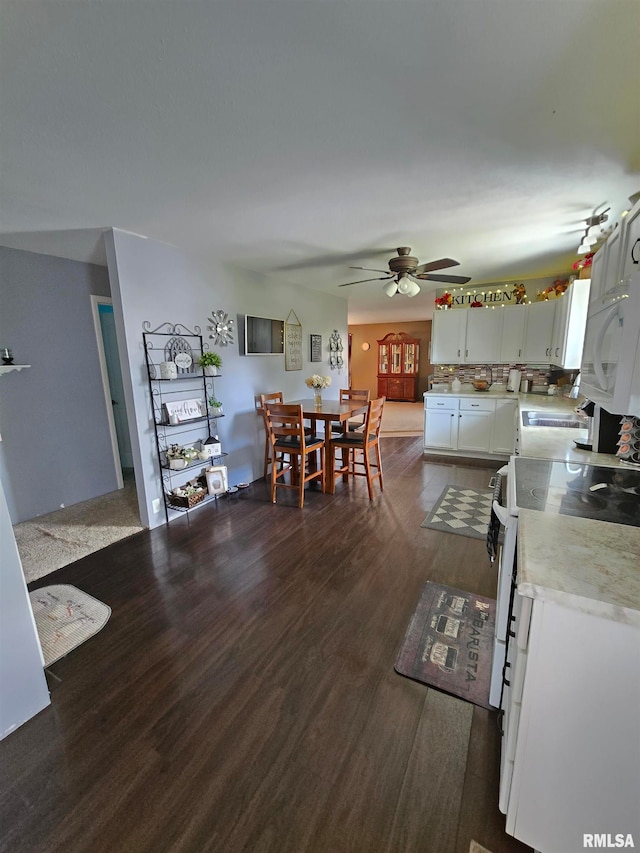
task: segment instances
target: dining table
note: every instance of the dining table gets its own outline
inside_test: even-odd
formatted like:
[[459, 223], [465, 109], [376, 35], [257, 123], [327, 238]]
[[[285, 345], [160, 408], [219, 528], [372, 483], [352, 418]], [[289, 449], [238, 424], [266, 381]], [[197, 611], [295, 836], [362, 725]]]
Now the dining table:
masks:
[[[313, 397], [287, 401], [287, 405], [302, 405], [304, 419], [309, 420], [312, 432], [315, 436], [318, 422], [322, 422], [324, 429], [325, 461], [325, 492], [332, 493], [334, 473], [330, 464], [330, 444], [332, 436], [331, 423], [337, 423], [345, 425], [350, 418], [356, 415], [366, 413], [369, 404], [364, 404], [360, 401], [344, 401], [323, 399], [319, 404]], [[313, 465], [314, 459], [310, 455], [309, 464]]]

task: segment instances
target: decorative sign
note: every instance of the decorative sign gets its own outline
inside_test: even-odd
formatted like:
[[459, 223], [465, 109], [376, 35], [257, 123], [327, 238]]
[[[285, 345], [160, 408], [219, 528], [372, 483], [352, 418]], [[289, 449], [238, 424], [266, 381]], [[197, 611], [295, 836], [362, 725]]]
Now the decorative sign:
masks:
[[[292, 308], [285, 322], [285, 370], [289, 371], [296, 370], [302, 370], [303, 363], [302, 354], [302, 326], [299, 321], [297, 316]], [[295, 322], [291, 321], [292, 314]]]
[[322, 336], [317, 334], [310, 334], [310, 362], [322, 362]]
[[192, 399], [188, 400], [168, 402], [164, 404], [167, 413], [168, 423], [176, 425], [188, 421], [200, 418], [206, 416], [206, 409], [204, 401], [197, 399]]

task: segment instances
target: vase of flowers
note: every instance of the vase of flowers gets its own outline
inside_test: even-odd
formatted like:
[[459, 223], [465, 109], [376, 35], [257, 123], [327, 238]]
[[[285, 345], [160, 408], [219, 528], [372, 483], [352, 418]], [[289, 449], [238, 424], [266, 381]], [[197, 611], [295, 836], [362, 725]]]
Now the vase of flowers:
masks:
[[322, 390], [331, 384], [331, 377], [315, 374], [305, 379], [305, 384], [314, 391], [314, 400], [317, 407], [321, 406], [322, 402]]

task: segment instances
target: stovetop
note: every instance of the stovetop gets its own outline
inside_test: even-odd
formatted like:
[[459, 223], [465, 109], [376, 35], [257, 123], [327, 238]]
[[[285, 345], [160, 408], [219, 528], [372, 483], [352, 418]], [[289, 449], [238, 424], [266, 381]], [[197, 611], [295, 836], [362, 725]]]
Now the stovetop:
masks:
[[552, 461], [522, 457], [515, 457], [515, 494], [517, 507], [542, 511], [557, 514], [563, 514], [640, 527], [640, 471], [618, 467], [607, 467], [568, 462]]

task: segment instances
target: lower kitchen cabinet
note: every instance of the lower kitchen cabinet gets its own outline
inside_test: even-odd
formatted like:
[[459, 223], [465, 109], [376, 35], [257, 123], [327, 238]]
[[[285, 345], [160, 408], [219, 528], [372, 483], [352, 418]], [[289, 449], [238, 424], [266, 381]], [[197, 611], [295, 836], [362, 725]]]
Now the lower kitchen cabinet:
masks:
[[514, 453], [517, 401], [500, 398], [488, 398], [480, 394], [458, 397], [446, 395], [425, 397], [425, 421], [424, 448], [426, 452], [460, 451], [479, 458], [506, 457]]
[[426, 400], [425, 413], [425, 445], [441, 450], [457, 450], [458, 438], [458, 414], [459, 402], [458, 398], [442, 397], [434, 397]]
[[471, 400], [467, 398], [461, 398], [458, 425], [458, 450], [465, 450], [473, 452], [489, 452], [490, 448], [493, 422], [495, 411], [495, 400]]
[[640, 797], [640, 627], [548, 601], [516, 596], [519, 622], [512, 633], [509, 676], [502, 703], [504, 714], [500, 798], [500, 808], [506, 815], [506, 831], [537, 850], [547, 853], [570, 853], [584, 850], [584, 833], [634, 834], [635, 842], [640, 836], [638, 805]]

